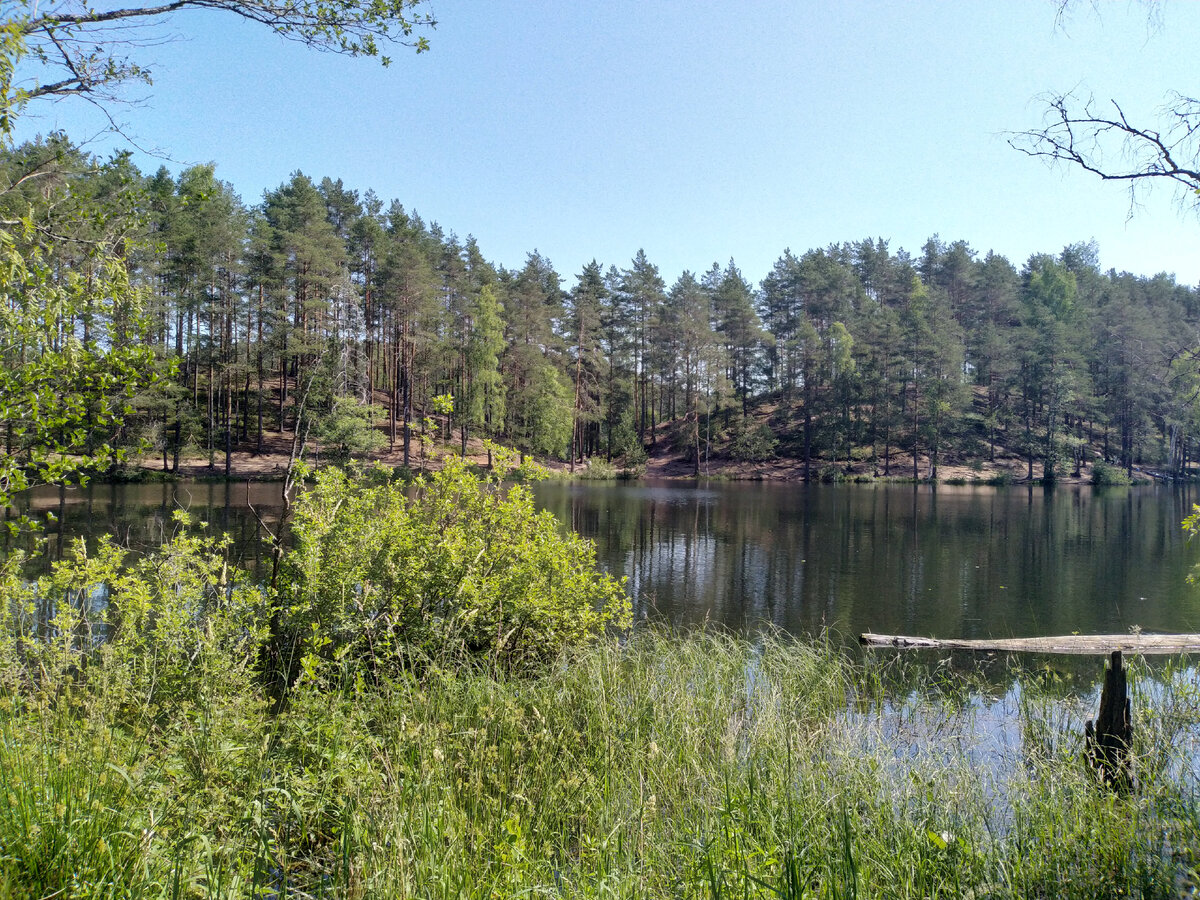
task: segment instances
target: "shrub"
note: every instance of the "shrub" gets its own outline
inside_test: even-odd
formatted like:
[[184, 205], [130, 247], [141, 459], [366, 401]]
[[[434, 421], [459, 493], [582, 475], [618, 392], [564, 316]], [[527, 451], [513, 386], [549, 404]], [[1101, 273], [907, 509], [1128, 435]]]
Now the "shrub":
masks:
[[837, 483], [842, 483], [849, 480], [845, 469], [836, 465], [825, 465], [820, 468], [817, 473], [817, 480], [822, 483], [828, 484]]
[[645, 473], [648, 459], [648, 455], [643, 445], [637, 441], [626, 448], [621, 459], [621, 478], [641, 478]]
[[419, 478], [409, 490], [380, 471], [354, 473], [325, 469], [297, 502], [293, 527], [294, 548], [285, 556], [279, 590], [284, 629], [302, 644], [310, 670], [321, 658], [345, 660], [374, 676], [398, 669], [420, 656], [453, 666], [473, 661], [504, 672], [524, 670], [557, 655], [564, 647], [593, 639], [611, 625], [626, 626], [630, 620], [630, 604], [621, 582], [596, 570], [592, 543], [561, 530], [552, 514], [535, 510], [530, 490], [520, 485], [503, 486], [499, 481], [511, 468], [501, 457], [494, 475], [473, 476], [461, 459], [451, 457], [439, 472]]
[[49, 575], [31, 585], [19, 583], [11, 566], [5, 575], [7, 600], [0, 629], [0, 680], [10, 691], [32, 689], [42, 699], [57, 696], [68, 683], [90, 690], [120, 712], [122, 721], [143, 723], [187, 713], [205, 692], [239, 697], [251, 682], [265, 638], [269, 611], [265, 591], [249, 584], [244, 574], [228, 566], [226, 556], [230, 539], [193, 534], [186, 513], [174, 514], [178, 532], [157, 550], [135, 561], [105, 535], [91, 553], [81, 538]]
[[343, 463], [354, 457], [361, 456], [382, 448], [386, 441], [384, 435], [373, 427], [373, 422], [385, 415], [383, 407], [359, 403], [354, 397], [338, 397], [333, 399], [330, 412], [319, 420], [316, 433], [323, 452], [330, 460]]
[[778, 441], [769, 426], [765, 424], [760, 425], [756, 428], [747, 428], [743, 423], [739, 423], [736, 427], [730, 449], [730, 454], [734, 459], [742, 461], [764, 461], [774, 458]]
[[616, 466], [600, 457], [591, 457], [585, 467], [579, 472], [578, 477], [584, 480], [615, 480], [619, 474]]
[[1092, 484], [1099, 486], [1126, 486], [1131, 484], [1130, 479], [1124, 470], [1096, 460], [1092, 467]]

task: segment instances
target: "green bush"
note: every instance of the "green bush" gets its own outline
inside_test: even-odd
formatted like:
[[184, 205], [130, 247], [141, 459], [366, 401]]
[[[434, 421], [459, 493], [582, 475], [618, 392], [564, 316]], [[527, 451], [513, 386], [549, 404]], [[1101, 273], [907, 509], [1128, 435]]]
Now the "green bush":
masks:
[[730, 455], [735, 459], [741, 461], [764, 461], [774, 458], [778, 442], [773, 432], [768, 425], [762, 424], [755, 428], [749, 428], [739, 422], [735, 429], [730, 449]]
[[592, 457], [587, 462], [586, 466], [578, 473], [578, 477], [584, 480], [615, 480], [619, 474], [616, 466], [600, 457]]
[[279, 591], [284, 627], [303, 646], [309, 670], [324, 658], [363, 664], [359, 674], [397, 671], [418, 655], [449, 665], [478, 661], [497, 671], [521, 671], [556, 656], [564, 647], [592, 639], [610, 626], [625, 626], [630, 618], [630, 604], [621, 582], [596, 570], [592, 543], [562, 530], [551, 513], [537, 511], [527, 487], [499, 483], [509, 468], [503, 457], [490, 477], [473, 476], [461, 459], [450, 457], [442, 469], [407, 488], [377, 471], [352, 475], [337, 469], [324, 469], [297, 502], [293, 527], [294, 548], [285, 557]]
[[1131, 484], [1130, 479], [1124, 470], [1096, 460], [1092, 467], [1092, 484], [1099, 486], [1126, 486]]
[[189, 516], [176, 512], [177, 533], [159, 549], [135, 561], [105, 535], [91, 553], [81, 539], [73, 545], [64, 560], [55, 564], [51, 574], [28, 586], [8, 572], [0, 635], [0, 669], [9, 689], [34, 688], [30, 696], [48, 701], [60, 695], [64, 685], [84, 686], [102, 695], [126, 723], [158, 721], [163, 715], [185, 713], [211, 685], [240, 695], [252, 679], [266, 638], [269, 607], [264, 591], [248, 583], [244, 575], [226, 564], [229, 537], [213, 538], [192, 533]]
[[817, 480], [821, 483], [829, 484], [846, 482], [848, 478], [847, 474], [844, 468], [835, 464], [822, 466], [817, 473]]
[[373, 423], [386, 415], [383, 407], [359, 403], [354, 397], [335, 397], [329, 412], [318, 421], [317, 436], [323, 454], [332, 461], [344, 463], [352, 458], [362, 456], [382, 448], [387, 442], [382, 432], [375, 429]]

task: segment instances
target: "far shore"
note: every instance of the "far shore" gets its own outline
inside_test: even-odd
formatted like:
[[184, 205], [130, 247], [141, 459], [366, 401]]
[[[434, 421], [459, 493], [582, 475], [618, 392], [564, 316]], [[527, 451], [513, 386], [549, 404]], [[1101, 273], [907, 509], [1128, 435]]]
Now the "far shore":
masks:
[[[701, 463], [698, 477], [693, 462], [662, 449], [651, 452], [645, 464], [623, 473], [618, 460], [614, 470], [626, 479], [693, 481], [697, 479], [791, 483], [805, 482], [803, 459], [779, 458], [756, 462], [739, 461], [726, 457], [714, 457]], [[1026, 459], [998, 454], [996, 460], [940, 461], [934, 480], [930, 459], [919, 455], [916, 481], [958, 485], [1037, 484], [1044, 482], [1042, 464], [1035, 462], [1031, 479]], [[882, 481], [913, 483], [912, 456], [893, 453], [886, 470], [882, 459], [855, 461], [848, 467], [844, 461], [813, 460], [810, 466], [811, 480], [868, 483]], [[287, 470], [291, 446], [289, 435], [270, 435], [260, 453], [251, 448], [241, 448], [231, 453], [228, 479], [235, 481], [262, 481], [283, 480]], [[161, 457], [144, 457], [131, 467], [150, 478], [225, 479], [225, 453], [216, 451], [211, 462], [207, 455], [181, 458], [176, 471], [164, 471]], [[440, 455], [460, 452], [458, 444], [445, 444], [423, 458], [419, 452], [411, 452], [408, 467], [413, 472], [438, 469]], [[560, 460], [538, 460], [557, 477], [587, 478], [588, 462], [576, 463], [573, 473], [569, 464]], [[1062, 485], [1093, 484], [1092, 463], [1084, 465], [1077, 476], [1070, 465], [1057, 474], [1056, 483]], [[369, 460], [395, 468], [404, 467], [403, 452], [399, 447], [370, 455]], [[467, 459], [480, 466], [487, 466], [487, 453], [480, 441], [469, 441]], [[1134, 468], [1134, 482], [1152, 483], [1155, 474]], [[320, 466], [323, 457], [319, 448], [304, 457]]]

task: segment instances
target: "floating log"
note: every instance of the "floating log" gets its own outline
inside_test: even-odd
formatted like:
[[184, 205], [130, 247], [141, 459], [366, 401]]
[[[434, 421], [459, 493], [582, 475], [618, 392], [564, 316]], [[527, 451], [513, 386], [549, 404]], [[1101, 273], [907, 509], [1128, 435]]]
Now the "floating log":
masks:
[[920, 637], [863, 633], [860, 637], [860, 643], [869, 648], [960, 650], [983, 652], [1027, 652], [1069, 655], [1108, 655], [1116, 651], [1144, 655], [1171, 655], [1200, 652], [1200, 634], [1156, 634], [1144, 633], [1048, 636], [1044, 637], [988, 639], [950, 639], [944, 640]]
[[1098, 717], [1094, 720], [1088, 720], [1085, 725], [1085, 751], [1090, 765], [1102, 781], [1120, 793], [1126, 793], [1132, 786], [1132, 773], [1129, 755], [1132, 738], [1131, 705], [1127, 690], [1127, 679], [1120, 649], [1111, 653], [1111, 663], [1106, 669]]

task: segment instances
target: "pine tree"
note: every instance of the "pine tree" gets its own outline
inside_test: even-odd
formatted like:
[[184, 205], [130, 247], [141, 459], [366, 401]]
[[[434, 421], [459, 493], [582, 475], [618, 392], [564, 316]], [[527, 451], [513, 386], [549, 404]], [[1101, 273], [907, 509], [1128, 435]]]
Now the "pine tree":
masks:
[[505, 418], [505, 404], [504, 381], [500, 369], [500, 360], [505, 347], [501, 306], [496, 289], [492, 284], [484, 284], [472, 298], [470, 336], [467, 349], [467, 367], [468, 375], [463, 405], [464, 413], [462, 436], [464, 456], [466, 451], [467, 428], [473, 427], [491, 434]]
[[405, 467], [411, 464], [415, 385], [432, 339], [436, 317], [436, 284], [431, 238], [419, 216], [407, 214], [399, 203], [393, 202], [387, 214], [388, 222], [383, 260], [379, 269], [376, 295], [378, 299], [385, 358], [383, 367], [385, 387], [389, 397], [389, 441], [393, 450], [400, 429]]
[[576, 461], [599, 450], [599, 427], [602, 415], [602, 386], [604, 362], [601, 345], [604, 312], [608, 291], [600, 265], [594, 260], [585, 266], [577, 278], [577, 283], [568, 296], [566, 340], [572, 349], [574, 398], [570, 467], [573, 472]]
[[724, 341], [728, 362], [728, 377], [733, 386], [736, 399], [740, 402], [743, 419], [749, 415], [748, 409], [761, 353], [767, 337], [761, 326], [755, 307], [753, 290], [731, 259], [722, 273], [713, 296], [713, 308], [718, 324], [717, 329]]
[[656, 421], [650, 354], [652, 335], [665, 298], [665, 284], [656, 266], [649, 262], [644, 250], [639, 249], [629, 268], [622, 272], [619, 287], [619, 306], [632, 353], [633, 387], [633, 404], [638, 438], [645, 445], [648, 430], [653, 444]]

